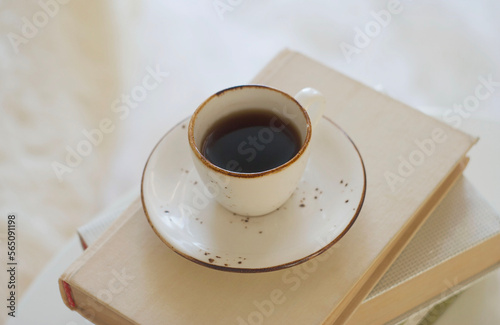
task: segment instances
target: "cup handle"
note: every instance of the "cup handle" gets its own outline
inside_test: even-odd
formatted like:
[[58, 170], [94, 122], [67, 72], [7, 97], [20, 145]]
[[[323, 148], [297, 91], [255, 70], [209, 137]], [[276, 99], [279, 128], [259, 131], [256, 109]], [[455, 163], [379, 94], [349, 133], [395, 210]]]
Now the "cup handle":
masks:
[[297, 93], [294, 97], [304, 109], [308, 112], [311, 122], [313, 128], [317, 125], [323, 115], [325, 108], [325, 97], [317, 90], [309, 87], [301, 90]]

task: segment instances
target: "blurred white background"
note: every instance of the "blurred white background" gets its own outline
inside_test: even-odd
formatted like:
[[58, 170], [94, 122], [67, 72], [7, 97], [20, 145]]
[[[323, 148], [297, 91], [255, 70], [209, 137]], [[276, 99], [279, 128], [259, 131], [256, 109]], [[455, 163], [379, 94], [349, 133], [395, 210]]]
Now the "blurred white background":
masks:
[[[454, 125], [485, 137], [477, 146], [486, 146], [491, 154], [471, 155], [470, 176], [483, 195], [499, 210], [500, 176], [497, 170], [481, 168], [484, 163], [499, 165], [500, 144], [491, 136], [500, 126], [500, 84], [492, 86], [491, 95], [461, 115], [453, 110], [456, 105], [472, 105], [470, 99], [482, 77], [500, 83], [500, 2], [489, 0], [473, 1], [319, 1], [258, 1], [236, 0], [174, 1], [120, 1], [46, 0], [25, 2], [0, 0], [0, 242], [0, 256], [5, 257], [5, 220], [8, 213], [15, 212], [18, 216], [21, 296], [54, 254], [66, 246], [78, 227], [92, 219], [96, 213], [130, 190], [138, 189], [143, 166], [150, 152], [160, 137], [181, 119], [189, 116], [203, 99], [225, 87], [246, 83], [278, 52], [285, 47], [299, 51], [371, 87], [384, 89], [389, 95], [438, 118], [454, 116]], [[449, 321], [445, 317], [437, 324], [499, 324], [500, 315], [492, 309], [478, 311], [472, 306], [468, 314]], [[370, 28], [381, 10], [388, 10], [395, 2], [398, 9], [379, 29], [372, 29], [372, 36], [360, 38], [358, 30]], [[86, 134], [100, 127], [104, 120], [109, 132], [95, 138], [97, 143], [89, 148], [79, 147]], [[72, 166], [62, 168], [69, 153], [80, 148], [86, 152], [79, 162], [75, 157]], [[156, 70], [156, 84], [142, 92], [143, 78]], [[497, 278], [495, 295], [500, 298], [500, 282]], [[0, 285], [7, 277], [1, 272]], [[349, 45], [353, 52], [344, 52]]]

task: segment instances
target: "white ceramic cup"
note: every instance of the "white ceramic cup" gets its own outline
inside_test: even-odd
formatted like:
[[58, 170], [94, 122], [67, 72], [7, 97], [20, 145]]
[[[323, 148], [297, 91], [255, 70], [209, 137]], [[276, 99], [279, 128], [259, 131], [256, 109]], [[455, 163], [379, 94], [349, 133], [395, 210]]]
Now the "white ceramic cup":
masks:
[[[188, 131], [189, 144], [192, 150], [194, 164], [209, 193], [223, 206], [234, 213], [245, 216], [257, 216], [269, 213], [281, 206], [289, 198], [296, 188], [302, 176], [308, 160], [313, 127], [318, 123], [323, 113], [325, 105], [325, 99], [317, 90], [310, 88], [303, 89], [296, 94], [295, 98], [279, 90], [265, 86], [257, 85], [244, 85], [230, 88], [220, 91], [210, 97], [201, 104], [194, 113], [190, 120]], [[269, 110], [287, 123], [293, 123], [300, 134], [301, 147], [297, 154], [285, 163], [272, 169], [254, 173], [240, 173], [221, 168], [213, 164], [203, 156], [201, 148], [208, 131], [219, 120], [236, 112], [255, 108]]]

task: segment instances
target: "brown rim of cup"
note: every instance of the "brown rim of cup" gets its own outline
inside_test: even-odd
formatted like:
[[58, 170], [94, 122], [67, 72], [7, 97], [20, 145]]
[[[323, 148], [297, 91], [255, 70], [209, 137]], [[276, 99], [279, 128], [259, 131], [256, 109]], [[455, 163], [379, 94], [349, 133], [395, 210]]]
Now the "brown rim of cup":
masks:
[[[280, 90], [268, 86], [260, 85], [255, 85], [244, 85], [236, 86], [224, 89], [212, 95], [201, 104], [198, 107], [193, 114], [189, 122], [188, 133], [189, 145], [196, 156], [203, 164], [216, 172], [235, 177], [244, 178], [252, 178], [261, 177], [273, 173], [281, 171], [299, 159], [305, 151], [310, 142], [311, 136], [311, 122], [307, 112], [297, 100], [288, 94]], [[234, 91], [245, 88], [257, 88], [277, 92], [296, 103], [300, 109], [304, 116], [307, 124], [306, 136], [300, 149], [295, 156], [283, 164], [272, 169], [254, 173], [240, 173], [227, 170], [219, 167], [215, 165], [202, 155], [200, 149], [195, 145], [194, 132], [195, 122], [198, 114], [205, 106], [209, 102], [216, 97], [218, 97], [230, 91]]]

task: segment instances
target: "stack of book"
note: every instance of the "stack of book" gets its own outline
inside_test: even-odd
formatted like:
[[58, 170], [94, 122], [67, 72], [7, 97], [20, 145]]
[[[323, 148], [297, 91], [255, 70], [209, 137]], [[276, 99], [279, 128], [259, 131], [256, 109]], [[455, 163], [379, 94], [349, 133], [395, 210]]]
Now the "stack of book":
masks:
[[325, 114], [343, 128], [355, 142], [364, 159], [367, 175], [367, 190], [364, 206], [356, 222], [343, 239], [317, 258], [291, 268], [267, 273], [243, 274], [218, 271], [195, 264], [175, 254], [155, 234], [147, 222], [139, 200], [132, 203], [103, 234], [92, 243], [83, 236], [83, 241], [90, 246], [62, 275], [59, 282], [62, 297], [67, 306], [97, 324], [368, 324], [397, 324], [405, 320], [408, 325], [435, 318], [449, 299], [500, 263], [500, 218], [461, 175], [468, 162], [466, 152], [478, 140], [416, 111], [296, 52], [285, 50], [269, 63], [253, 81], [293, 93], [305, 87], [314, 87], [324, 94], [328, 103]]

